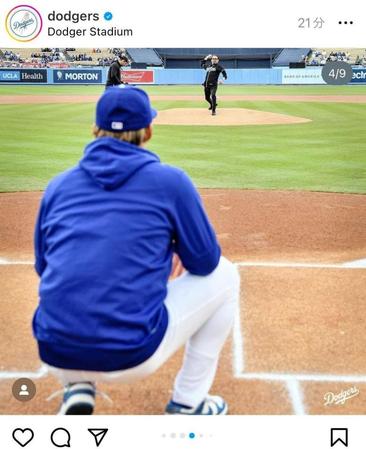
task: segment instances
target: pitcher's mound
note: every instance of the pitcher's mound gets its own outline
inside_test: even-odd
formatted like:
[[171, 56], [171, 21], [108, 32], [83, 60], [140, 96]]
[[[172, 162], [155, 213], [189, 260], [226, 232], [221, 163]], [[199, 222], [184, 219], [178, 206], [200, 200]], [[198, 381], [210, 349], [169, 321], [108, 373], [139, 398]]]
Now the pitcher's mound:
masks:
[[222, 126], [262, 125], [296, 124], [310, 122], [310, 119], [288, 115], [274, 113], [254, 110], [241, 108], [218, 108], [216, 116], [212, 116], [208, 109], [194, 108], [176, 108], [159, 111], [154, 123], [160, 125], [179, 125]]

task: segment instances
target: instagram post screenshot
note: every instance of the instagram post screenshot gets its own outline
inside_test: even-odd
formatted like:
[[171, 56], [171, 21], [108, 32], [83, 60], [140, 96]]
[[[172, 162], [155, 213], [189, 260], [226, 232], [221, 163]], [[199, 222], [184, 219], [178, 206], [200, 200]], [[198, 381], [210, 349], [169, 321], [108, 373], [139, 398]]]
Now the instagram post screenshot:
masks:
[[213, 447], [294, 449], [359, 448], [366, 442], [363, 419], [366, 409], [366, 68], [365, 14], [360, 0], [351, 5], [296, 4], [287, 0], [246, 4], [214, 1], [170, 4], [162, 1], [122, 3], [116, 1], [83, 3], [34, 0], [25, 3], [5, 0], [0, 6], [0, 447], [5, 449], [104, 448], [209, 448]]

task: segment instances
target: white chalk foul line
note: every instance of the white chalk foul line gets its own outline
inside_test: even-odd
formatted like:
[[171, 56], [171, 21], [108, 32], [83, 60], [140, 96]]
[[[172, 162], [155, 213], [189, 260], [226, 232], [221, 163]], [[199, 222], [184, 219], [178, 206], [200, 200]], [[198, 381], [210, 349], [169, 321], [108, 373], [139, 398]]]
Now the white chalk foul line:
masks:
[[[318, 268], [355, 269], [366, 268], [366, 258], [340, 263], [329, 263], [295, 262], [287, 262], [265, 261], [244, 261], [236, 262], [235, 264], [240, 267], [252, 267], [295, 268]], [[5, 258], [0, 257], [0, 265], [33, 265], [35, 261], [25, 260], [12, 260]]]
[[[237, 308], [236, 313], [234, 318], [233, 333], [232, 347], [233, 365], [233, 373], [234, 377], [239, 376], [243, 372], [245, 368], [244, 355], [244, 338], [241, 327], [241, 323], [240, 296], [237, 302]], [[241, 280], [241, 292], [243, 288], [243, 280]]]
[[[233, 361], [233, 372], [234, 378], [240, 379], [244, 379], [247, 374], [244, 372], [245, 368], [244, 353], [244, 337], [241, 324], [241, 306], [240, 297], [244, 295], [244, 286], [243, 288], [244, 281], [241, 277], [241, 284], [240, 288], [241, 294], [238, 299], [237, 304], [237, 309], [234, 321], [233, 332], [233, 347], [232, 351]], [[291, 378], [293, 379], [286, 379], [286, 384], [290, 401], [291, 401], [294, 414], [298, 415], [302, 415], [306, 414], [302, 394], [301, 385], [297, 379]]]
[[[238, 379], [249, 380], [256, 380], [285, 382], [292, 404], [295, 414], [306, 414], [300, 382], [335, 382], [366, 383], [366, 375], [344, 375], [322, 374], [257, 373], [252, 373], [244, 372], [245, 367], [244, 356], [244, 344], [243, 335], [241, 327], [240, 308], [240, 302], [238, 302], [237, 309], [233, 330], [233, 365], [234, 377]], [[315, 268], [355, 269], [366, 268], [366, 259], [361, 259], [338, 264], [316, 263], [278, 262], [251, 262], [245, 261], [236, 263], [237, 266], [244, 267]], [[37, 379], [46, 375], [47, 369], [43, 367], [36, 372], [0, 372], [0, 379], [14, 379], [24, 377]], [[19, 261], [0, 258], [0, 265], [33, 265], [34, 261]]]
[[293, 410], [296, 415], [306, 415], [306, 413], [303, 396], [302, 389], [300, 384], [298, 380], [294, 379], [286, 381], [286, 384], [289, 396], [292, 404]]
[[[341, 382], [366, 383], [366, 376], [350, 375], [314, 374], [264, 373], [249, 373], [244, 371], [245, 366], [244, 359], [244, 344], [243, 333], [241, 327], [241, 318], [240, 301], [239, 301], [233, 329], [233, 370], [234, 378], [245, 380], [257, 380], [277, 382], [282, 382], [286, 384], [288, 394], [292, 404], [293, 410], [296, 415], [306, 415], [306, 409], [300, 382], [304, 381], [319, 382]], [[356, 261], [348, 262], [341, 264], [311, 263], [270, 262], [251, 262], [245, 261], [236, 263], [237, 266], [244, 267], [264, 267], [287, 268], [323, 268], [339, 269], [366, 268], [365, 259]], [[243, 279], [241, 289], [243, 290]]]
[[348, 262], [344, 263], [343, 266], [343, 267], [352, 268], [366, 268], [366, 257], [365, 259], [361, 259]]
[[0, 265], [32, 265], [35, 263], [32, 261], [23, 261], [11, 260], [4, 258], [0, 258]]
[[308, 382], [328, 382], [351, 383], [366, 383], [366, 375], [345, 375], [308, 373], [281, 373], [261, 372], [257, 373], [247, 372], [243, 372], [235, 376], [236, 378], [246, 380], [258, 380], [278, 382], [287, 382], [291, 381]]
[[15, 379], [24, 378], [35, 379], [39, 379], [45, 376], [48, 372], [46, 367], [42, 366], [39, 370], [33, 372], [21, 371], [20, 372], [14, 371], [0, 371], [0, 380]]
[[272, 261], [265, 262], [255, 262], [257, 261], [249, 262], [237, 262], [236, 265], [243, 267], [257, 267], [280, 268], [312, 268], [348, 269], [355, 269], [366, 268], [366, 262], [364, 265], [362, 261], [357, 261], [349, 262], [342, 264], [313, 263], [307, 263], [285, 262], [270, 262]]
[[354, 384], [361, 383], [366, 383], [366, 375], [342, 375], [324, 374], [278, 373], [256, 373], [242, 372], [241, 374], [237, 374], [233, 377], [243, 380], [247, 380], [277, 382], [281, 382], [286, 384], [287, 389], [295, 415], [306, 415], [306, 409], [300, 382], [329, 382]]

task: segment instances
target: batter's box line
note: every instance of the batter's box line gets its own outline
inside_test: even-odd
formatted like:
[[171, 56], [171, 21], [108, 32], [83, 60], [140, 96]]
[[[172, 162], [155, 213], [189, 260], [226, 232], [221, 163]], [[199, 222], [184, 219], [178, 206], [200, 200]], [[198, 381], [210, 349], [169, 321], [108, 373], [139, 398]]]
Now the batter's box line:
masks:
[[280, 382], [285, 383], [294, 414], [299, 415], [306, 415], [306, 408], [301, 385], [301, 382], [335, 382], [339, 383], [344, 382], [355, 384], [356, 383], [366, 383], [366, 375], [346, 375], [324, 374], [294, 373], [258, 372], [260, 373], [250, 372], [245, 372], [244, 359], [244, 344], [243, 335], [241, 330], [240, 317], [240, 303], [238, 300], [237, 312], [234, 323], [233, 330], [233, 378], [248, 381]]
[[[233, 327], [232, 348], [232, 355], [233, 377], [237, 379], [256, 380], [260, 380], [264, 373], [257, 374], [253, 373], [245, 373], [244, 337], [241, 327], [241, 312], [240, 305], [241, 307], [240, 296], [237, 302]], [[304, 415], [306, 414], [302, 390], [299, 380], [295, 378], [290, 378], [286, 377], [285, 379], [281, 379], [281, 382], [285, 382], [290, 400], [292, 405], [293, 411], [296, 415]], [[243, 278], [241, 281], [241, 291], [243, 295]], [[273, 379], [263, 379], [268, 381]]]
[[269, 372], [243, 372], [239, 374], [235, 373], [234, 377], [239, 379], [248, 380], [258, 380], [276, 382], [287, 382], [291, 381], [306, 382], [328, 382], [351, 383], [366, 383], [366, 375], [357, 375], [352, 374], [348, 375], [304, 373], [291, 373]]
[[280, 268], [310, 268], [349, 269], [362, 269], [366, 268], [366, 258], [335, 264], [337, 263], [317, 263], [287, 262], [265, 261], [248, 261], [236, 262], [236, 265], [240, 267], [257, 267]]
[[47, 375], [48, 371], [46, 367], [44, 366], [43, 366], [36, 371], [0, 371], [0, 380], [16, 379], [23, 378], [35, 379], [39, 379]]
[[[366, 383], [366, 375], [348, 375], [293, 373], [257, 373], [245, 372], [245, 360], [244, 337], [241, 324], [241, 303], [239, 297], [237, 302], [232, 334], [232, 355], [233, 377], [237, 379], [248, 380], [279, 382], [285, 383], [292, 406], [294, 414], [299, 415], [306, 415], [306, 408], [301, 385], [301, 382], [339, 382]], [[359, 261], [353, 261], [347, 266], [341, 266], [333, 264], [327, 264], [327, 267], [336, 268], [360, 268], [354, 266], [356, 262], [357, 266]], [[243, 283], [243, 277], [241, 280], [241, 296], [245, 299]], [[254, 265], [245, 262], [236, 264], [240, 266], [252, 266]], [[300, 268], [309, 267], [309, 264], [300, 264]], [[324, 264], [321, 263], [320, 268], [324, 268]], [[281, 266], [288, 266], [288, 264], [281, 264]], [[313, 269], [315, 264], [310, 264]], [[320, 265], [316, 264], [316, 269]]]
[[[240, 298], [238, 299], [232, 334], [233, 338], [232, 352], [233, 354], [233, 373], [234, 377], [240, 379], [291, 382], [311, 381], [318, 382], [347, 382], [362, 383], [366, 382], [366, 375], [344, 375], [313, 373], [286, 373], [264, 372], [255, 373], [245, 372], [245, 338], [242, 330], [241, 321], [241, 305]], [[326, 264], [304, 263], [268, 262], [242, 262], [236, 263], [237, 266], [246, 267], [281, 267], [318, 268], [338, 268], [342, 269], [347, 268], [353, 269], [358, 268], [366, 268], [366, 259], [360, 259], [339, 264]], [[245, 300], [243, 281], [243, 277], [241, 280], [241, 294]]]
[[10, 260], [5, 258], [1, 258], [0, 256], [0, 265], [34, 265], [34, 262], [30, 261], [26, 261]]
[[[300, 382], [312, 381], [325, 382], [343, 382], [362, 383], [366, 382], [366, 376], [352, 375], [312, 374], [280, 373], [253, 373], [245, 372], [244, 351], [244, 338], [241, 327], [240, 318], [240, 301], [238, 301], [236, 315], [233, 330], [233, 371], [234, 378], [245, 380], [257, 380], [285, 382], [295, 415], [306, 414], [306, 411]], [[250, 262], [246, 261], [235, 263], [240, 267], [264, 267], [287, 268], [322, 268], [345, 269], [355, 269], [366, 268], [366, 259], [361, 259], [339, 264], [313, 263], [277, 262]], [[47, 371], [44, 367], [34, 373], [0, 372], [0, 379], [12, 379], [21, 377], [36, 378], [40, 378], [46, 375]], [[0, 258], [0, 265], [33, 265], [34, 261], [19, 261]]]
[[[262, 267], [285, 268], [316, 268], [355, 269], [359, 269], [366, 268], [366, 258], [362, 258], [364, 259], [359, 259], [342, 263], [325, 263], [287, 262], [265, 261], [244, 261], [234, 262], [236, 266], [243, 267]], [[14, 260], [2, 257], [0, 257], [0, 265], [34, 265], [34, 261], [30, 260]]]

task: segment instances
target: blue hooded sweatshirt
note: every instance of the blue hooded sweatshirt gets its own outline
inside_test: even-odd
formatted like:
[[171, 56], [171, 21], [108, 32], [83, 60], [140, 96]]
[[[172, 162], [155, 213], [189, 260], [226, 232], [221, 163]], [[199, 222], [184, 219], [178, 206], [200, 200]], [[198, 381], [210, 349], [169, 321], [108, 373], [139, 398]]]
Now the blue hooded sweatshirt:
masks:
[[40, 277], [39, 304], [33, 320], [34, 334], [38, 341], [41, 360], [52, 366], [68, 369], [100, 371], [112, 371], [130, 368], [144, 362], [156, 351], [164, 336], [168, 323], [168, 315], [164, 304], [174, 251], [179, 255], [185, 268], [194, 275], [206, 276], [216, 268], [220, 257], [220, 249], [195, 187], [183, 171], [162, 163], [154, 153], [114, 138], [105, 137], [97, 139], [86, 147], [84, 156], [78, 165], [51, 180], [42, 200], [35, 232], [35, 268]]

